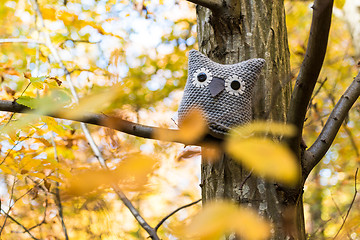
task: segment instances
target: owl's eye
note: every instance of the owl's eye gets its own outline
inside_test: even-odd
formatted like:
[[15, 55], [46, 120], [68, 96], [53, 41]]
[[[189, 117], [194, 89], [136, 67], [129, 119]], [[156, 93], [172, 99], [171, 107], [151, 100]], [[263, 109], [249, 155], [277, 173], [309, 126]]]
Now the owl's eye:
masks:
[[235, 75], [228, 77], [225, 82], [225, 88], [227, 92], [233, 95], [239, 96], [244, 93], [245, 89], [245, 83], [241, 78], [236, 75]]
[[207, 75], [206, 74], [202, 72], [203, 73], [199, 73], [197, 76], [197, 80], [200, 82], [202, 82], [206, 81], [207, 77]]
[[202, 88], [206, 86], [211, 82], [212, 78], [212, 73], [208, 70], [204, 68], [200, 68], [202, 69], [199, 69], [194, 73], [192, 81], [193, 85], [194, 85], [197, 87], [198, 87]]

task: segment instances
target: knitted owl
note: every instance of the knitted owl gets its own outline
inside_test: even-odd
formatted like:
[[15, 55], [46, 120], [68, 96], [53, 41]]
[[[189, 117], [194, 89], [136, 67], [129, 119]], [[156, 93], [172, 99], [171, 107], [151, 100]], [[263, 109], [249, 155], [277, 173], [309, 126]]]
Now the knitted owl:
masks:
[[188, 77], [181, 103], [178, 110], [178, 119], [180, 127], [187, 114], [193, 109], [199, 109], [203, 114], [211, 134], [216, 137], [221, 137], [225, 135], [230, 128], [251, 121], [252, 117], [251, 105], [252, 103], [252, 91], [255, 83], [266, 60], [260, 58], [252, 59], [235, 64], [229, 65], [224, 65], [214, 62], [204, 55], [194, 49], [189, 52], [188, 69]]

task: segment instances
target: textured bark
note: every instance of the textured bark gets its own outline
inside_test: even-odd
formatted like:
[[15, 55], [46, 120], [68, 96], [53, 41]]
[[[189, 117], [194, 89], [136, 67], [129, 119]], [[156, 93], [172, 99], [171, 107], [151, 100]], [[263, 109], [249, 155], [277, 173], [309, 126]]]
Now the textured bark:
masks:
[[[286, 121], [286, 114], [291, 92], [289, 56], [285, 19], [284, 4], [282, 0], [269, 1], [265, 0], [224, 0], [222, 8], [213, 12], [203, 7], [197, 6], [198, 26], [198, 39], [200, 51], [218, 63], [231, 64], [251, 58], [260, 57], [266, 59], [266, 65], [260, 78], [255, 87], [253, 102], [253, 119], [270, 119], [276, 121]], [[305, 239], [302, 203], [300, 190], [284, 191], [277, 184], [265, 181], [253, 175], [250, 176], [248, 171], [224, 154], [218, 161], [210, 163], [203, 159], [202, 168], [202, 191], [203, 203], [215, 199], [229, 199], [253, 207], [262, 215], [270, 219], [274, 224], [274, 232], [271, 239]], [[290, 210], [298, 208], [297, 212]]]

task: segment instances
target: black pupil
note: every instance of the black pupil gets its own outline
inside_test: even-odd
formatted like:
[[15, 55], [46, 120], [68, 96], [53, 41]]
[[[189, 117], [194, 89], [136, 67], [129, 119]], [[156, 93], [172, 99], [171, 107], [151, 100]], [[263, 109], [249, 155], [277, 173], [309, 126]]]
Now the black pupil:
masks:
[[235, 90], [241, 89], [240, 88], [240, 83], [238, 81], [235, 81], [231, 82], [231, 88]]
[[197, 78], [199, 82], [203, 82], [206, 81], [207, 77], [208, 76], [204, 73], [199, 73], [197, 76]]

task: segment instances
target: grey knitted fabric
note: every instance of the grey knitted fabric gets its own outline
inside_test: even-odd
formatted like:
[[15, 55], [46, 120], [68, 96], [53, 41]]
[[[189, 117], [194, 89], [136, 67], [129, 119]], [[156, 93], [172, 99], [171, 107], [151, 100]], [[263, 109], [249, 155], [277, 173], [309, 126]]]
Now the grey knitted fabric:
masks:
[[178, 112], [179, 126], [181, 127], [182, 122], [189, 111], [194, 108], [200, 109], [203, 113], [211, 133], [216, 136], [226, 134], [230, 128], [251, 121], [252, 117], [251, 105], [252, 99], [252, 90], [255, 82], [257, 79], [266, 60], [257, 58], [230, 65], [224, 65], [214, 62], [204, 55], [194, 49], [189, 52], [188, 71], [188, 77], [183, 96]]

